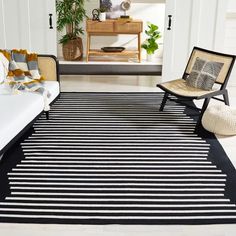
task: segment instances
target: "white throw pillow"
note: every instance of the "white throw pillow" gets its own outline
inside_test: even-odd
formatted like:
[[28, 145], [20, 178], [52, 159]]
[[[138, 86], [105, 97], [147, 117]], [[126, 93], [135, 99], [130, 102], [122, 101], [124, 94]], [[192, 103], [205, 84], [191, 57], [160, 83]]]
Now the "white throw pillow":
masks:
[[0, 84], [4, 82], [6, 78], [8, 73], [9, 63], [9, 62], [5, 56], [0, 52]]
[[1, 63], [1, 58], [0, 61], [0, 84], [4, 82], [6, 77], [5, 72], [5, 68], [2, 62]]
[[11, 93], [11, 89], [10, 89], [9, 85], [4, 83], [6, 79], [8, 71], [9, 62], [5, 56], [1, 53], [0, 54], [0, 94], [9, 94]]

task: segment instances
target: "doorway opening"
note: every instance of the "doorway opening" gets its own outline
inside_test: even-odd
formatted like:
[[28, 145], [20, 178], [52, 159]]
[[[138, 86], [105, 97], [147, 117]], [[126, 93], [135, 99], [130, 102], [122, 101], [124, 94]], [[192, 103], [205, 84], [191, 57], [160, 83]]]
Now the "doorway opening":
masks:
[[[160, 75], [162, 69], [163, 47], [165, 16], [165, 0], [133, 0], [130, 9], [127, 13], [133, 20], [141, 20], [143, 23], [143, 31], [141, 35], [141, 43], [143, 43], [147, 37], [145, 31], [147, 28], [147, 23], [150, 22], [158, 26], [158, 31], [160, 31], [161, 37], [157, 42], [159, 47], [155, 52], [152, 61], [147, 61], [147, 52], [142, 48], [141, 59], [141, 63], [139, 63], [135, 57], [129, 56], [124, 56], [124, 57], [115, 55], [91, 57], [88, 63], [86, 60], [87, 37], [86, 30], [86, 21], [83, 23], [83, 27], [86, 33], [82, 36], [84, 51], [84, 56], [82, 61], [64, 61], [62, 54], [62, 48], [60, 44], [58, 44], [58, 57], [60, 62], [61, 74], [85, 74], [89, 72], [93, 74], [141, 74], [152, 74]], [[101, 36], [92, 37], [90, 47], [96, 50], [100, 50], [103, 47], [123, 47], [129, 50], [134, 50], [137, 46], [137, 35], [121, 34], [107, 37]], [[85, 6], [87, 14], [92, 19], [92, 10], [99, 7], [99, 0], [95, 1], [88, 1]], [[58, 38], [61, 38], [61, 33], [58, 33]], [[120, 0], [112, 0], [115, 2], [122, 1]]]

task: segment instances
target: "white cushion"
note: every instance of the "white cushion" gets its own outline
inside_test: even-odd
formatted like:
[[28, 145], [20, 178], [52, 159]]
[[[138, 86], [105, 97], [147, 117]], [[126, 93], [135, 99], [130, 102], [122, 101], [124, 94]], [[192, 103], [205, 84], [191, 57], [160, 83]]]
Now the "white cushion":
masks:
[[[50, 103], [59, 95], [60, 91], [59, 83], [56, 81], [45, 81], [44, 86], [45, 87], [48, 89], [51, 95], [49, 99], [49, 103]], [[11, 87], [10, 89], [9, 85], [5, 84], [0, 84], [0, 95], [3, 94], [12, 94]], [[26, 93], [28, 93], [27, 91]]]
[[50, 103], [59, 95], [60, 91], [59, 85], [58, 81], [45, 81], [44, 85], [49, 91], [51, 95], [49, 99], [49, 103]]
[[215, 105], [209, 106], [205, 112], [202, 118], [202, 124], [205, 129], [213, 133], [221, 135], [236, 135], [236, 109], [234, 109], [230, 107], [223, 104], [217, 104]]
[[[0, 95], [0, 105], [1, 109], [0, 122], [0, 150], [5, 146], [25, 127], [38, 115], [43, 111], [44, 105], [43, 96], [37, 93], [33, 92], [25, 92], [19, 95], [9, 94]], [[50, 104], [59, 94], [59, 83], [56, 81], [46, 81], [45, 86], [49, 91], [51, 95], [49, 99]]]
[[42, 96], [35, 93], [24, 93], [26, 94], [14, 95], [0, 95], [0, 105], [1, 109], [0, 122], [0, 150], [6, 145], [25, 127], [38, 115], [42, 112], [44, 106]]
[[0, 84], [0, 95], [3, 94], [11, 94], [12, 93], [11, 89], [8, 84], [4, 83], [2, 84]]

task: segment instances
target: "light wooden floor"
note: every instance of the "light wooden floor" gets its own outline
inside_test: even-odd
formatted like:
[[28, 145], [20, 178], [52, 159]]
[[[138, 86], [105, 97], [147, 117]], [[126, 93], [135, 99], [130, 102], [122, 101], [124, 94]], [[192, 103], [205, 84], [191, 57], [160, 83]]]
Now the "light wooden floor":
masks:
[[[47, 225], [13, 224], [0, 224], [0, 235], [15, 236], [41, 236], [45, 235], [50, 236], [127, 236], [203, 236], [236, 236], [236, 225], [214, 225], [192, 226], [186, 226], [182, 225], [176, 226], [154, 226], [136, 225], [132, 226], [128, 225], [106, 225], [102, 226], [88, 225]], [[158, 91], [155, 85], [162, 80], [160, 77], [150, 76], [146, 77], [142, 76], [61, 76], [62, 91], [101, 92], [139, 92]], [[236, 136], [234, 137], [218, 137], [234, 165], [236, 166]], [[230, 87], [230, 96], [231, 104], [236, 107], [236, 87]]]

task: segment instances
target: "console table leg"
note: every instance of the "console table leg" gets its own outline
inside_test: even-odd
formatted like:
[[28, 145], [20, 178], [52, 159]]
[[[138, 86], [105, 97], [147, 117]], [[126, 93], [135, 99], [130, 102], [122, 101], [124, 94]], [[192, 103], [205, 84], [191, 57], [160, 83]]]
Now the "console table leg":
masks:
[[87, 48], [86, 61], [88, 62], [89, 61], [89, 57], [90, 45], [90, 35], [91, 34], [87, 33]]
[[138, 58], [139, 62], [141, 62], [141, 33], [139, 33], [138, 36], [138, 53], [139, 51]]

